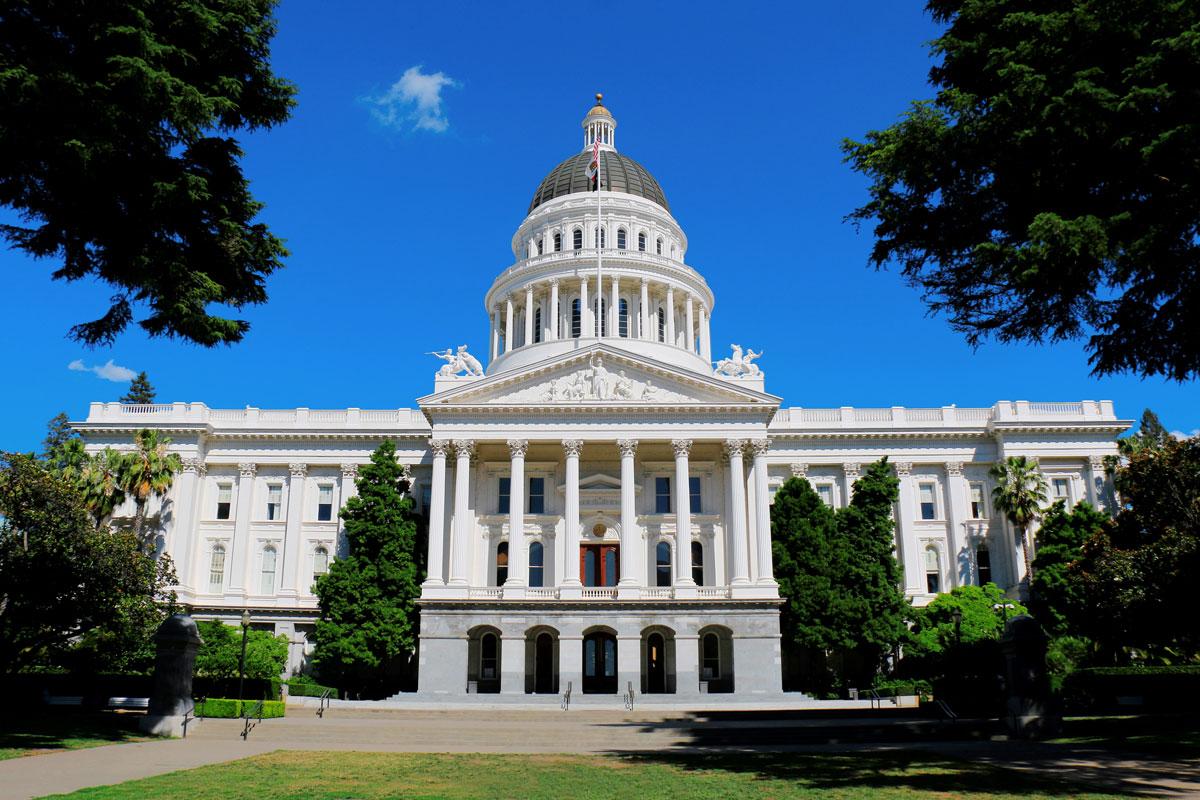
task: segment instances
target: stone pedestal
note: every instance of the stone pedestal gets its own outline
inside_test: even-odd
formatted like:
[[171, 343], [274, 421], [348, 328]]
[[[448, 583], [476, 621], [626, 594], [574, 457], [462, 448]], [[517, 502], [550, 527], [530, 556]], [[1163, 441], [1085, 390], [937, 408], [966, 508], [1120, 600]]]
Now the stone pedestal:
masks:
[[155, 636], [157, 655], [153, 678], [153, 691], [146, 716], [141, 719], [139, 726], [141, 730], [157, 735], [180, 736], [184, 734], [183, 722], [193, 703], [192, 686], [195, 659], [198, 648], [202, 642], [196, 624], [189, 616], [175, 615], [163, 622]]
[[1046, 637], [1039, 623], [1029, 615], [1022, 614], [1010, 619], [1007, 624], [1005, 634], [1000, 643], [1004, 659], [1007, 690], [1007, 706], [1004, 721], [1011, 732], [1020, 736], [1055, 732], [1061, 728], [1061, 717], [1050, 711], [1051, 694], [1045, 666]]

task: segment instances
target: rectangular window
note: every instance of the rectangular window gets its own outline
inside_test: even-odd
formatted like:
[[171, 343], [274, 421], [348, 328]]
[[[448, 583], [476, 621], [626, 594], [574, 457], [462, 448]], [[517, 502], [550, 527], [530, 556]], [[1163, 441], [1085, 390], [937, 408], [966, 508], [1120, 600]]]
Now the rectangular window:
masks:
[[318, 490], [317, 521], [331, 521], [332, 517], [333, 495], [333, 485], [319, 485]]
[[282, 484], [272, 484], [268, 485], [267, 516], [267, 520], [278, 520], [282, 518]]
[[927, 574], [927, 591], [931, 594], [937, 594], [940, 590], [940, 560], [938, 550], [931, 546], [925, 550]]
[[212, 551], [210, 563], [210, 580], [209, 591], [212, 593], [220, 593], [222, 590], [225, 565], [225, 551], [224, 547], [220, 545], [215, 545]]
[[545, 493], [544, 491], [545, 479], [541, 477], [530, 477], [529, 482], [528, 509], [528, 514], [543, 514], [545, 507]]
[[224, 483], [218, 485], [218, 493], [216, 513], [216, 519], [221, 520], [230, 520], [231, 508], [232, 484]]
[[984, 483], [970, 483], [971, 509], [971, 517], [974, 519], [982, 519], [986, 518], [986, 509], [984, 503]]
[[261, 577], [261, 594], [267, 595], [274, 594], [276, 563], [276, 552], [274, 548], [268, 546], [263, 552], [262, 570]]
[[815, 487], [819, 498], [828, 508], [833, 508], [834, 504], [833, 488], [833, 484], [819, 484]]
[[314, 586], [320, 577], [328, 572], [329, 562], [329, 556], [328, 551], [325, 547], [321, 546], [314, 551], [313, 562], [313, 580]]
[[934, 494], [934, 484], [930, 483], [919, 484], [920, 512], [920, 518], [923, 520], [932, 520], [936, 519], [936, 506]]
[[423, 516], [429, 516], [431, 504], [431, 486], [421, 486], [421, 512]]
[[992, 572], [990, 564], [990, 550], [985, 546], [980, 546], [976, 552], [979, 583], [982, 586], [988, 583], [992, 582]]
[[671, 482], [669, 477], [655, 477], [655, 513], [671, 513], [671, 491], [670, 484]]
[[506, 514], [510, 512], [511, 487], [511, 479], [508, 477], [500, 477], [498, 485], [498, 496], [497, 513], [502, 514]]
[[1067, 501], [1067, 505], [1070, 505], [1069, 478], [1053, 478], [1053, 491], [1055, 500], [1062, 499]]
[[690, 512], [694, 514], [698, 514], [702, 513], [701, 496], [701, 477], [689, 477], [689, 494]]

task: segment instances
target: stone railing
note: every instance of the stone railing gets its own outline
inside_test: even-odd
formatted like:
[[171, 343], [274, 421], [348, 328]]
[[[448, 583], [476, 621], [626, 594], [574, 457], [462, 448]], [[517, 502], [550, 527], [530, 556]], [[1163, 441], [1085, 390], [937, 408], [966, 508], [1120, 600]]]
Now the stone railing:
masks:
[[419, 409], [310, 409], [306, 408], [284, 409], [261, 409], [250, 407], [239, 409], [211, 409], [202, 403], [145, 404], [91, 403], [86, 423], [94, 425], [113, 424], [136, 426], [205, 425], [217, 429], [258, 428], [345, 428], [398, 427], [415, 429], [419, 432], [427, 432], [430, 424]]
[[1111, 401], [1088, 401], [1069, 403], [1033, 403], [1025, 401], [1002, 401], [989, 408], [960, 408], [953, 406], [934, 408], [863, 408], [845, 407], [830, 409], [816, 409], [795, 407], [779, 409], [771, 423], [771, 433], [793, 429], [900, 427], [908, 428], [943, 427], [983, 428], [998, 422], [1044, 422], [1048, 420], [1070, 422], [1117, 422]]
[[[562, 600], [562, 590], [558, 587], [531, 587], [523, 590], [521, 600]], [[613, 600], [618, 598], [617, 587], [583, 587], [577, 596], [585, 600]], [[639, 587], [638, 592], [638, 600], [673, 600], [676, 593], [674, 587]], [[473, 587], [468, 589], [468, 600], [492, 600], [499, 601], [504, 599], [504, 589], [500, 587]], [[716, 599], [727, 599], [732, 595], [729, 586], [702, 586], [695, 589], [696, 597], [703, 600]]]

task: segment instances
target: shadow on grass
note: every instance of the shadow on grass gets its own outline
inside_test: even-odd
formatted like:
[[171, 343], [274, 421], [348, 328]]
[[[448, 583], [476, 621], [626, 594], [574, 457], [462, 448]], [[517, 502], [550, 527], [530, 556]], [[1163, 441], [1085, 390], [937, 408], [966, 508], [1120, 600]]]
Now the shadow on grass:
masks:
[[26, 751], [68, 749], [151, 738], [137, 729], [139, 716], [111, 713], [79, 713], [51, 709], [44, 712], [22, 712], [0, 716], [0, 758], [22, 755]]
[[1062, 733], [1050, 741], [1072, 745], [1088, 745], [1149, 753], [1161, 756], [1192, 758], [1200, 758], [1200, 720], [1193, 715], [1158, 715], [1152, 716], [1092, 717], [1069, 718], [1064, 721]]

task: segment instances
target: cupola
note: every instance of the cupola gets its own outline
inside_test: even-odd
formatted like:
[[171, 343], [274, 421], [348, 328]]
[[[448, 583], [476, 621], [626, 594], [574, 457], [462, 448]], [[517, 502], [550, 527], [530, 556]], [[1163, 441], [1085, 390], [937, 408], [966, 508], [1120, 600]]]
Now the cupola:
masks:
[[600, 150], [615, 150], [615, 128], [617, 123], [608, 110], [602, 103], [603, 94], [596, 93], [596, 103], [589, 111], [582, 123], [585, 132], [584, 147], [585, 152], [591, 150], [599, 140]]

